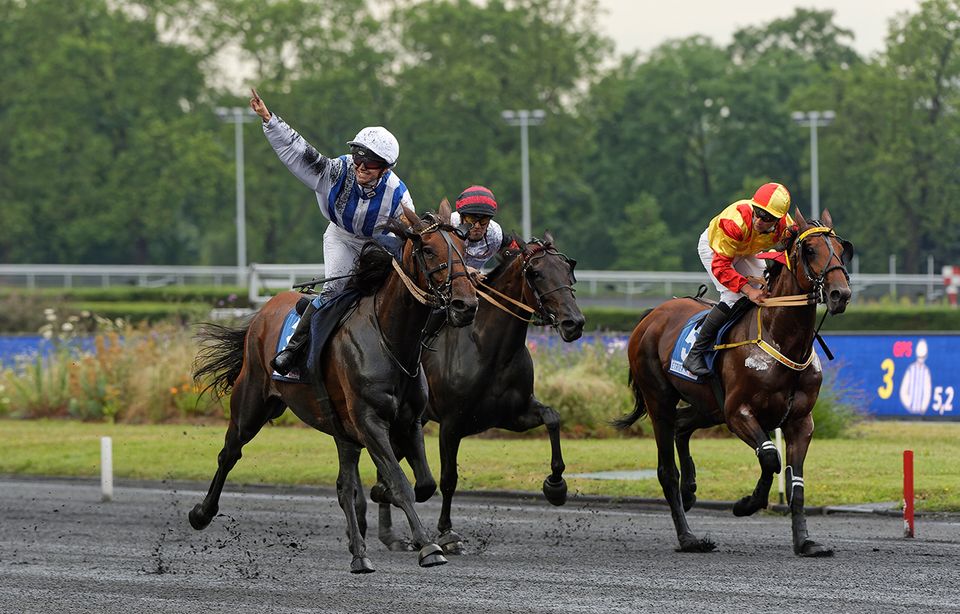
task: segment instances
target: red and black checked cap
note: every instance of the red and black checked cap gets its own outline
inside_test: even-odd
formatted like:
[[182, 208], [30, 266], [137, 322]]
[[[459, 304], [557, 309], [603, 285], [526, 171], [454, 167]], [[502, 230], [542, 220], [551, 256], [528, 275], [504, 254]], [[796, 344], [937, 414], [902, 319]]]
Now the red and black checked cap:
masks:
[[497, 213], [497, 203], [492, 191], [483, 186], [476, 185], [468, 188], [461, 193], [456, 200], [456, 211], [463, 214], [493, 216]]

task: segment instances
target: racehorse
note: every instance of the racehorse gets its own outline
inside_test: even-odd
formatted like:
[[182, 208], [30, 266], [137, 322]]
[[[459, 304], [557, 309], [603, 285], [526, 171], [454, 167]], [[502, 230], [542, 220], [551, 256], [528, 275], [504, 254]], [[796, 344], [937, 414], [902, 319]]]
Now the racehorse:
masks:
[[[551, 444], [551, 473], [543, 482], [544, 496], [556, 506], [566, 502], [567, 486], [562, 476], [565, 467], [561, 454], [559, 413], [536, 398], [533, 391], [534, 377], [532, 358], [526, 344], [527, 330], [530, 322], [555, 326], [564, 342], [574, 341], [581, 336], [585, 321], [574, 296], [574, 261], [557, 250], [548, 231], [542, 241], [535, 239], [527, 243], [517, 236], [506, 236], [499, 254], [501, 262], [477, 287], [482, 299], [473, 327], [443, 329], [433, 348], [437, 351], [424, 353], [423, 364], [429, 383], [429, 401], [425, 417], [439, 423], [442, 507], [438, 523], [439, 543], [448, 554], [463, 553], [463, 538], [452, 530], [451, 503], [458, 482], [457, 455], [462, 438], [494, 428], [521, 432], [546, 424]], [[393, 540], [389, 504], [380, 504], [380, 531]]]
[[[426, 401], [426, 381], [419, 366], [421, 346], [430, 312], [440, 309], [455, 328], [473, 322], [477, 307], [477, 295], [463, 263], [464, 242], [450, 224], [450, 205], [444, 200], [438, 215], [429, 213], [421, 220], [414, 212], [403, 209], [409, 227], [396, 220], [386, 227], [404, 241], [400, 264], [378, 246], [368, 245], [362, 251], [354, 286], [363, 294], [354, 310], [346, 314], [319, 356], [308, 364], [311, 381], [323, 381], [326, 391], [308, 384], [274, 381], [269, 363], [275, 353], [284, 319], [301, 295], [290, 291], [275, 296], [243, 328], [211, 327], [202, 334], [207, 344], [198, 356], [195, 378], [214, 377], [211, 386], [224, 392], [230, 390], [230, 419], [215, 475], [205, 499], [194, 507], [188, 517], [194, 529], [204, 529], [218, 512], [218, 503], [226, 476], [240, 458], [242, 446], [249, 442], [269, 419], [279, 417], [287, 406], [307, 425], [334, 436], [339, 456], [338, 499], [346, 518], [352, 573], [375, 571], [366, 554], [366, 502], [357, 466], [362, 447], [367, 449], [385, 483], [385, 496], [406, 513], [419, 554], [419, 566], [426, 567], [447, 563], [440, 548], [428, 536], [414, 508], [414, 501], [426, 501], [437, 489], [425, 457], [421, 420]], [[397, 461], [406, 456], [414, 472], [416, 487], [412, 488]]]
[[[753, 493], [737, 501], [733, 510], [736, 516], [747, 516], [767, 506], [774, 473], [781, 472], [780, 453], [767, 434], [780, 426], [787, 440], [786, 459], [787, 497], [792, 519], [793, 551], [800, 556], [831, 556], [833, 551], [809, 538], [804, 511], [803, 464], [814, 429], [812, 412], [823, 379], [820, 364], [812, 346], [816, 336], [816, 303], [823, 302], [830, 314], [843, 313], [852, 295], [846, 264], [853, 255], [853, 245], [835, 235], [830, 214], [824, 210], [822, 222], [809, 223], [797, 212], [797, 227], [781, 245], [783, 262], [769, 262], [766, 274], [770, 298], [766, 303], [797, 306], [752, 306], [730, 330], [727, 339], [730, 347], [717, 353], [714, 382], [693, 382], [668, 372], [675, 341], [687, 321], [705, 306], [691, 298], [672, 299], [646, 313], [633, 331], [628, 344], [629, 378], [636, 402], [634, 412], [614, 422], [623, 429], [647, 413], [651, 419], [658, 450], [658, 477], [671, 512], [680, 544], [679, 552], [705, 552], [716, 548], [711, 540], [697, 538], [690, 530], [685, 514], [696, 500], [695, 466], [689, 450], [689, 439], [694, 430], [723, 423], [756, 452], [762, 472]], [[674, 440], [680, 462], [679, 473], [674, 460]], [[682, 398], [690, 407], [676, 407]]]

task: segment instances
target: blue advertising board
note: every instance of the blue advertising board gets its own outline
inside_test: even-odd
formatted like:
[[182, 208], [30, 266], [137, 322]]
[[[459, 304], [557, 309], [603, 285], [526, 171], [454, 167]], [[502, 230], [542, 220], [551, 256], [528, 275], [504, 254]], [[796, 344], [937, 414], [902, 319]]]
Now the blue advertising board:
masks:
[[[843, 382], [862, 394], [867, 404], [864, 410], [872, 416], [887, 418], [911, 418], [960, 420], [956, 392], [960, 390], [960, 334], [887, 334], [825, 334], [824, 339], [835, 356], [834, 363]], [[822, 364], [828, 364], [818, 344]]]

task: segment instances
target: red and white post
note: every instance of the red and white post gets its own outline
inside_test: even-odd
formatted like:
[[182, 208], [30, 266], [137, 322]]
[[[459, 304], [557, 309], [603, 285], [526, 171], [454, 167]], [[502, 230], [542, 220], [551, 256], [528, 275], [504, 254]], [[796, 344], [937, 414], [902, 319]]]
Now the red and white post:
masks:
[[914, 487], [913, 454], [913, 450], [905, 450], [903, 453], [903, 474], [904, 484], [903, 488], [904, 498], [903, 512], [904, 526], [904, 538], [913, 538], [915, 533], [914, 520]]

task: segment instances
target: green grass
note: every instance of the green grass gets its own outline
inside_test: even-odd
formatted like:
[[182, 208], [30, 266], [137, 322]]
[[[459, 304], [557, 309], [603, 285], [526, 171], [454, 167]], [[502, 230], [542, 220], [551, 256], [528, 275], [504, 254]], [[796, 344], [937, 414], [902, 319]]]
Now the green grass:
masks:
[[[115, 475], [119, 478], [209, 480], [213, 475], [226, 426], [97, 424], [49, 420], [24, 421], [0, 420], [3, 448], [0, 454], [0, 474], [97, 477], [99, 473], [99, 436], [113, 437]], [[914, 449], [917, 509], [927, 511], [960, 511], [960, 423], [868, 422], [854, 427], [851, 439], [813, 440], [805, 468], [807, 505], [827, 505], [898, 501], [902, 498], [902, 450]], [[305, 428], [279, 428], [268, 426], [244, 450], [244, 456], [229, 477], [229, 483], [299, 484], [333, 486], [338, 467], [332, 438]], [[511, 489], [538, 492], [549, 467], [549, 442], [545, 439], [507, 439], [467, 438], [460, 447], [460, 490]], [[754, 453], [735, 439], [698, 438], [691, 444], [698, 471], [698, 497], [707, 500], [733, 500], [751, 492], [759, 471]], [[656, 468], [656, 448], [651, 438], [568, 439], [563, 442], [567, 473]], [[568, 478], [571, 493], [623, 496], [663, 497], [657, 480], [608, 481]], [[428, 435], [426, 445], [434, 475], [440, 476], [436, 437]], [[373, 465], [365, 454], [360, 465], [364, 483], [371, 486], [374, 476]]]

